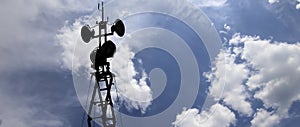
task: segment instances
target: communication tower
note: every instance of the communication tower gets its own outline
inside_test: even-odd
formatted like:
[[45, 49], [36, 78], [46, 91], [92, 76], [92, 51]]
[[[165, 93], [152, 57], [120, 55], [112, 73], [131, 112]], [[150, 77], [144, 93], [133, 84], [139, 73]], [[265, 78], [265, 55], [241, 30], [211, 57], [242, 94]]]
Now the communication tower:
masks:
[[[110, 62], [107, 61], [107, 58], [112, 58], [116, 50], [116, 46], [111, 40], [107, 40], [107, 37], [113, 35], [115, 33], [121, 37], [125, 35], [125, 27], [123, 22], [119, 19], [115, 20], [110, 29], [112, 30], [108, 33], [107, 31], [108, 25], [108, 17], [106, 21], [104, 18], [104, 12], [103, 1], [102, 4], [102, 21], [96, 21], [95, 27], [98, 26], [99, 30], [97, 31], [98, 35], [95, 35], [95, 30], [88, 25], [84, 25], [81, 30], [81, 35], [82, 39], [85, 43], [89, 43], [91, 39], [99, 38], [99, 45], [92, 51], [90, 55], [90, 59], [92, 62], [91, 68], [96, 71], [91, 73], [91, 78], [95, 79], [95, 82], [92, 95], [90, 102], [89, 108], [87, 113], [88, 117], [87, 122], [88, 120], [88, 127], [91, 127], [91, 121], [97, 119], [101, 119], [103, 127], [116, 127], [116, 119], [113, 107], [114, 106], [113, 101], [111, 95], [111, 88], [114, 83], [114, 77], [110, 69]], [[102, 112], [96, 115], [100, 116], [92, 116], [92, 110], [97, 110]], [[98, 10], [100, 10], [99, 5], [98, 3]], [[100, 42], [103, 41], [103, 44]]]

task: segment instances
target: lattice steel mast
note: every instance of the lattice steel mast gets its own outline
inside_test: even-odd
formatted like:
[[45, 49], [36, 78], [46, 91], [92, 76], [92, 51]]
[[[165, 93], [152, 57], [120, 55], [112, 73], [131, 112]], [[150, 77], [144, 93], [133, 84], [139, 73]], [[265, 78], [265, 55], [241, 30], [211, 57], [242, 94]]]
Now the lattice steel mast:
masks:
[[[84, 42], [88, 43], [91, 39], [98, 38], [99, 40], [99, 46], [94, 49], [90, 55], [90, 58], [93, 63], [91, 67], [96, 71], [91, 74], [91, 78], [95, 79], [94, 87], [88, 111], [88, 126], [91, 127], [91, 121], [97, 119], [101, 119], [103, 127], [116, 127], [116, 119], [113, 107], [113, 101], [111, 97], [111, 88], [113, 84], [114, 79], [113, 75], [110, 70], [110, 62], [107, 61], [107, 58], [113, 57], [116, 50], [115, 44], [111, 40], [107, 40], [107, 36], [110, 36], [114, 34], [114, 31], [118, 35], [122, 37], [125, 32], [125, 27], [122, 21], [118, 19], [115, 21], [111, 28], [111, 33], [107, 33], [107, 29], [108, 21], [104, 19], [104, 12], [103, 1], [102, 3], [102, 21], [96, 22], [96, 26], [99, 28], [98, 35], [95, 36], [95, 31], [90, 29], [89, 25], [83, 26], [81, 30], [81, 36]], [[92, 116], [92, 110], [97, 111], [97, 110], [102, 112], [102, 114], [96, 114], [100, 116]], [[102, 40], [105, 42], [101, 45]], [[99, 3], [98, 5], [98, 11], [99, 9]]]

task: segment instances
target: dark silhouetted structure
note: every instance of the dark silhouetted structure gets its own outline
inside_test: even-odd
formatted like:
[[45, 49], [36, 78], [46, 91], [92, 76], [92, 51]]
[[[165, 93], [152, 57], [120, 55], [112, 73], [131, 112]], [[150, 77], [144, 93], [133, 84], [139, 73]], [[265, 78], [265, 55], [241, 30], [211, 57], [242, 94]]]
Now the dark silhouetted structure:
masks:
[[[99, 40], [99, 46], [92, 51], [90, 55], [90, 59], [92, 62], [92, 68], [96, 71], [91, 73], [91, 77], [95, 77], [95, 83], [90, 104], [88, 111], [88, 126], [91, 127], [91, 121], [95, 119], [102, 119], [102, 127], [116, 127], [116, 120], [113, 107], [113, 101], [111, 97], [111, 88], [113, 84], [114, 79], [113, 75], [110, 71], [110, 64], [106, 59], [112, 57], [116, 51], [116, 46], [111, 40], [107, 40], [107, 36], [113, 35], [115, 33], [120, 36], [124, 36], [125, 32], [125, 27], [123, 23], [119, 18], [114, 23], [111, 28], [111, 32], [107, 34], [107, 27], [108, 21], [104, 21], [104, 12], [103, 1], [102, 4], [102, 21], [98, 22], [97, 20], [96, 24], [99, 28], [99, 34], [95, 36], [95, 31], [88, 25], [83, 26], [81, 30], [81, 35], [82, 39], [85, 43], [89, 43], [91, 39], [98, 38]], [[96, 111], [96, 108], [100, 108], [101, 114], [99, 114], [99, 117], [91, 117], [92, 110]], [[105, 39], [103, 45], [101, 45], [101, 39]], [[100, 85], [104, 83], [106, 85]], [[98, 94], [98, 98], [96, 97]], [[99, 10], [99, 3], [98, 8]]]

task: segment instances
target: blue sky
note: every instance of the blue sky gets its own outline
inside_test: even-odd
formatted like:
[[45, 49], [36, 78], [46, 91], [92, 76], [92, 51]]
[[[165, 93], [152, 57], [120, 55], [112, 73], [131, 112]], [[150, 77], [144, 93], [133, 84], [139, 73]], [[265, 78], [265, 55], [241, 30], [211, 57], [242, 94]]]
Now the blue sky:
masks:
[[[203, 126], [218, 127], [222, 126], [239, 127], [249, 126], [258, 127], [293, 127], [299, 125], [300, 87], [299, 83], [300, 67], [300, 35], [300, 6], [297, 0], [202, 0], [170, 0], [160, 1], [156, 0], [148, 1], [129, 0], [125, 2], [120, 0], [107, 0], [105, 5], [111, 22], [118, 17], [124, 20], [127, 32], [124, 38], [115, 37], [111, 38], [118, 46], [118, 50], [112, 64], [112, 69], [117, 76], [117, 87], [120, 91], [120, 110], [119, 117], [122, 117], [124, 126], [171, 126], [180, 127]], [[18, 0], [13, 2], [4, 0], [0, 2], [1, 27], [0, 34], [1, 39], [0, 48], [0, 109], [0, 127], [22, 126], [27, 127], [70, 127], [81, 126], [84, 113], [81, 103], [85, 102], [86, 86], [78, 86], [83, 82], [88, 83], [88, 77], [89, 58], [85, 58], [96, 45], [82, 43], [79, 37], [80, 27], [87, 23], [93, 26], [97, 0], [86, 1], [76, 0], [67, 1], [63, 0], [43, 1], [34, 0], [28, 1]], [[114, 99], [117, 93], [113, 93]]]

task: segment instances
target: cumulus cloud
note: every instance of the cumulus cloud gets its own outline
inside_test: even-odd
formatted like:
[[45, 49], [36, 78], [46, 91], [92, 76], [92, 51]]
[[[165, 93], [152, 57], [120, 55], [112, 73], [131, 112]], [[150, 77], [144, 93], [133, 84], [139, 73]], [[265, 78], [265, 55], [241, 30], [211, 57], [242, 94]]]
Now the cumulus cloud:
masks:
[[198, 127], [202, 126], [209, 127], [228, 127], [236, 121], [236, 119], [234, 113], [226, 107], [218, 103], [214, 105], [207, 111], [203, 111], [200, 113], [199, 114], [200, 111], [199, 110], [194, 108], [192, 109], [186, 109], [176, 116], [176, 121], [172, 124], [176, 127]]
[[278, 124], [279, 122], [279, 116], [271, 112], [269, 112], [263, 109], [258, 109], [258, 110], [255, 114], [253, 120], [251, 121], [252, 127], [273, 127], [273, 126]]
[[[148, 77], [146, 73], [145, 73], [143, 69], [139, 74], [136, 70], [133, 63], [134, 53], [130, 50], [129, 46], [125, 44], [124, 46], [119, 47], [111, 63], [112, 67], [112, 71], [115, 72], [117, 84], [116, 85], [117, 89], [122, 101], [125, 102], [127, 108], [130, 110], [131, 108], [140, 109], [143, 114], [146, 110], [149, 105], [151, 105], [152, 97], [152, 92], [150, 88], [147, 84], [146, 80]], [[142, 76], [141, 77], [140, 79], [133, 78], [138, 75]], [[139, 64], [143, 64], [141, 62], [140, 60]]]
[[243, 43], [244, 47], [242, 55], [242, 58], [247, 60], [258, 72], [254, 73], [248, 80], [247, 85], [251, 90], [258, 89], [258, 90], [253, 97], [261, 99], [266, 107], [278, 108], [278, 110], [282, 115], [287, 113], [288, 109], [294, 100], [299, 100], [300, 93], [298, 82], [300, 81], [298, 77], [297, 77], [300, 73], [300, 53], [300, 44], [298, 43], [293, 44], [281, 43], [277, 42], [273, 43], [269, 40], [263, 40], [255, 37], [253, 37], [257, 39], [245, 39]]
[[[81, 28], [89, 17], [87, 16], [85, 17], [81, 17], [75, 20], [75, 22], [70, 24], [68, 21], [66, 21], [64, 27], [61, 28], [56, 36], [59, 45], [64, 49], [61, 54], [61, 67], [71, 70], [74, 69], [75, 73], [81, 66], [85, 66], [89, 67], [90, 62], [89, 57], [89, 51], [85, 51], [87, 50], [91, 50], [86, 48], [91, 48], [91, 46], [86, 44], [80, 40], [80, 30]], [[77, 52], [76, 54], [75, 52], [75, 47]], [[78, 55], [75, 58], [74, 55]], [[95, 43], [93, 46], [96, 47]]]
[[209, 94], [214, 97], [216, 101], [220, 100], [224, 100], [224, 102], [241, 113], [245, 115], [251, 115], [252, 111], [250, 102], [246, 101], [247, 96], [248, 97], [246, 89], [244, 85], [243, 86], [243, 81], [248, 78], [249, 71], [246, 67], [246, 65], [240, 64], [236, 64], [235, 62], [236, 58], [236, 54], [231, 54], [230, 50], [225, 50], [227, 51], [222, 51], [216, 59], [215, 67], [213, 68], [211, 73], [205, 73], [206, 77], [208, 77], [210, 82], [211, 82], [211, 86], [209, 88]]
[[[217, 101], [220, 99], [234, 110], [237, 110], [241, 114], [247, 115], [253, 117], [251, 123], [253, 127], [270, 127], [278, 124], [281, 119], [290, 117], [288, 115], [289, 109], [293, 102], [300, 100], [300, 87], [298, 84], [300, 81], [298, 77], [300, 74], [300, 43], [289, 44], [285, 42], [275, 42], [271, 40], [262, 39], [258, 36], [248, 36], [237, 34], [233, 35], [229, 42], [230, 46], [225, 50], [221, 51], [215, 61], [214, 67], [212, 68], [212, 72], [204, 73], [211, 83], [208, 94], [212, 96]], [[184, 125], [183, 123], [198, 123], [188, 118], [194, 115], [196, 119], [201, 116], [201, 114], [207, 114], [207, 112], [203, 111], [199, 114], [197, 110], [195, 109], [189, 109], [177, 116], [177, 120], [173, 123], [176, 125]], [[252, 98], [258, 99], [263, 102], [263, 106], [255, 110], [254, 116], [250, 101]], [[184, 120], [180, 123], [176, 122], [179, 118]], [[182, 118], [184, 113], [187, 119]], [[222, 83], [226, 84], [223, 89]], [[214, 119], [214, 117], [210, 118], [207, 120]], [[253, 93], [253, 97], [249, 95]], [[271, 110], [265, 110], [267, 109], [273, 109]], [[209, 109], [211, 110], [213, 106]]]
[[[300, 44], [298, 43], [292, 44], [288, 44], [284, 42], [273, 42], [269, 40], [260, 39], [260, 37], [244, 36], [237, 34], [232, 38], [234, 44], [236, 42], [244, 44], [243, 45], [241, 53], [241, 58], [248, 62], [243, 64], [248, 64], [254, 69], [248, 69], [252, 72], [246, 84], [253, 93], [254, 91], [254, 98], [262, 100], [266, 108], [274, 108], [275, 110], [274, 114], [276, 114], [279, 118], [277, 119], [285, 118], [288, 114], [288, 110], [293, 102], [300, 99], [300, 94], [298, 82], [300, 81], [298, 77], [300, 73]], [[266, 113], [262, 111], [255, 117], [261, 116]]]

